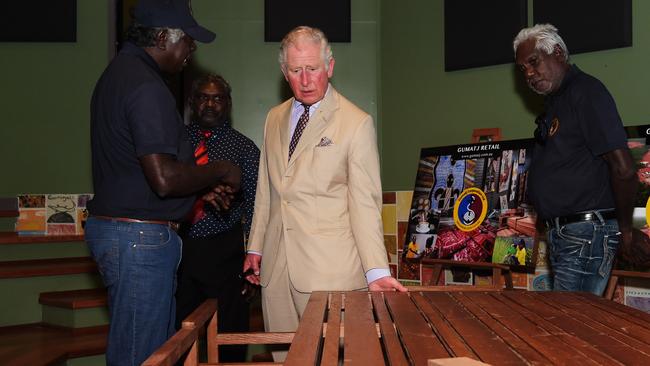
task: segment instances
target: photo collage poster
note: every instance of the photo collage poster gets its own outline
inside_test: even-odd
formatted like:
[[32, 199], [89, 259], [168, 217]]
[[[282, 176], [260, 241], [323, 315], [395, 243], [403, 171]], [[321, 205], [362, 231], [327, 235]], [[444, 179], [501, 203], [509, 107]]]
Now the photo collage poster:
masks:
[[[463, 262], [487, 262], [505, 264], [522, 271], [534, 272], [537, 250], [535, 222], [536, 215], [526, 196], [527, 176], [531, 158], [530, 154], [533, 144], [533, 139], [503, 141], [422, 149], [418, 166], [406, 237], [398, 257], [398, 279], [408, 281], [422, 281], [421, 258], [447, 259]], [[454, 273], [452, 279], [448, 280], [449, 284], [471, 283], [471, 279], [461, 273]]]
[[19, 213], [15, 228], [16, 232], [20, 235], [79, 235], [83, 234], [83, 226], [87, 218], [88, 214], [86, 207], [86, 203], [92, 198], [92, 194], [21, 194], [17, 196]]

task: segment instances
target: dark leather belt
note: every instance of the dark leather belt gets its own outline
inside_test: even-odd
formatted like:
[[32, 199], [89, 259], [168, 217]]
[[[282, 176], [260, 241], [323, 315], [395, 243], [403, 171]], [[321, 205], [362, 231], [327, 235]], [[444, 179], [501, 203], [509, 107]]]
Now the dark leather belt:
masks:
[[[558, 217], [556, 218], [560, 226], [573, 223], [577, 222], [592, 221], [599, 221], [598, 215], [594, 211], [588, 212], [580, 213]], [[597, 211], [604, 220], [608, 220], [616, 218], [616, 212], [613, 210], [608, 210], [606, 211]], [[555, 218], [547, 221], [552, 227], [555, 222]]]
[[168, 226], [170, 228], [175, 231], [179, 231], [180, 223], [172, 221], [158, 220], [144, 220], [122, 217], [116, 217], [96, 215], [92, 215], [91, 217], [100, 219], [105, 220], [112, 221], [129, 222], [134, 223], [155, 224]]

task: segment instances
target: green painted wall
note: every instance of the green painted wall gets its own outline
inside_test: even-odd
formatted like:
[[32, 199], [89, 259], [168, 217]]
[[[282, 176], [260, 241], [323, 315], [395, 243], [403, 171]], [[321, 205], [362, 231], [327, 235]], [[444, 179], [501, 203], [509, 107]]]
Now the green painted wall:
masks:
[[[279, 42], [264, 42], [264, 0], [192, 0], [194, 13], [201, 23], [217, 33], [217, 39], [213, 43], [205, 45], [200, 44], [194, 58], [192, 74], [208, 71], [222, 74], [230, 83], [233, 89], [233, 122], [235, 127], [261, 145], [264, 122], [269, 109], [291, 96], [277, 61]], [[379, 2], [375, 0], [352, 0], [352, 43], [333, 43], [332, 48], [336, 61], [332, 83], [343, 94], [377, 119], [377, 102], [378, 86], [377, 79]]]
[[89, 148], [88, 105], [95, 80], [106, 65], [108, 48], [108, 6], [106, 1], [79, 0], [77, 13], [77, 43], [0, 43], [0, 128], [0, 155], [2, 170], [2, 181], [0, 185], [0, 196], [12, 196], [18, 193], [63, 193], [88, 192], [91, 188]]
[[[0, 137], [0, 153], [4, 173], [0, 190], [0, 196], [12, 196], [18, 193], [74, 193], [91, 191], [89, 141], [89, 102], [94, 84], [108, 62], [108, 0], [78, 0], [78, 39], [76, 43], [0, 43], [0, 108], [3, 112]], [[200, 43], [186, 80], [200, 72], [217, 72], [223, 74], [233, 87], [233, 118], [235, 127], [251, 138], [259, 145], [262, 139], [263, 125], [267, 111], [290, 95], [277, 63], [278, 43], [264, 43], [264, 0], [193, 0], [194, 16], [204, 25], [218, 33], [216, 41], [206, 45]], [[352, 43], [335, 43], [333, 49], [336, 62], [333, 83], [347, 97], [377, 118], [378, 72], [378, 37], [379, 3], [375, 0], [354, 0], [352, 7]]]
[[[532, 136], [535, 108], [541, 106], [541, 100], [523, 86], [512, 64], [499, 65], [452, 72], [444, 72], [444, 0], [416, 0], [400, 1], [382, 0], [381, 4], [380, 33], [381, 86], [380, 95], [381, 102], [380, 116], [382, 131], [382, 178], [384, 190], [409, 190], [413, 188], [420, 147], [441, 146], [468, 142], [473, 128], [501, 127], [504, 139], [524, 138]], [[575, 55], [571, 59], [585, 71], [601, 79], [615, 98], [624, 123], [630, 125], [650, 122], [650, 110], [647, 106], [650, 56], [650, 31], [647, 24], [650, 13], [650, 2], [643, 0], [633, 0], [633, 47]], [[491, 35], [487, 32], [476, 36], [476, 43]], [[532, 0], [529, 0], [529, 10], [532, 11]]]
[[[522, 86], [512, 64], [499, 65], [444, 73], [443, 54], [443, 0], [410, 0], [405, 2], [366, 0], [353, 0], [352, 44], [333, 44], [336, 60], [334, 83], [344, 94], [372, 114], [377, 119], [385, 190], [411, 189], [420, 147], [466, 143], [473, 128], [501, 127], [505, 139], [528, 137], [531, 133], [535, 107], [540, 105], [540, 100]], [[108, 17], [108, 1], [80, 0], [78, 4], [78, 41], [74, 43], [0, 43], [0, 108], [2, 112], [0, 155], [4, 171], [0, 195], [13, 195], [20, 192], [85, 192], [91, 189], [88, 137], [88, 104], [93, 85], [107, 63]], [[269, 108], [289, 95], [276, 62], [278, 43], [263, 43], [263, 0], [193, 0], [196, 18], [219, 34], [215, 43], [199, 46], [194, 62], [195, 69], [222, 73], [234, 87], [234, 125], [259, 145], [265, 116]], [[644, 105], [650, 73], [643, 71], [650, 60], [650, 33], [646, 25], [650, 10], [650, 2], [633, 0], [634, 47], [576, 55], [572, 58], [582, 69], [600, 78], [611, 89], [625, 124], [637, 124], [650, 121], [648, 110]], [[477, 35], [478, 42], [489, 34]]]

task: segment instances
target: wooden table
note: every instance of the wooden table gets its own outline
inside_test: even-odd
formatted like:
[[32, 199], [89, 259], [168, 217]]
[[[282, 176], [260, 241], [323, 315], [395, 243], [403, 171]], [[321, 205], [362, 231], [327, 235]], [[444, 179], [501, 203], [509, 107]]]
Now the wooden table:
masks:
[[342, 363], [353, 365], [426, 365], [429, 359], [456, 357], [467, 357], [494, 365], [544, 365], [549, 364], [580, 365], [650, 365], [650, 315], [629, 307], [585, 293], [505, 291], [480, 292], [474, 291], [430, 291], [403, 293], [333, 292], [313, 292], [288, 353], [285, 365], [336, 365]]

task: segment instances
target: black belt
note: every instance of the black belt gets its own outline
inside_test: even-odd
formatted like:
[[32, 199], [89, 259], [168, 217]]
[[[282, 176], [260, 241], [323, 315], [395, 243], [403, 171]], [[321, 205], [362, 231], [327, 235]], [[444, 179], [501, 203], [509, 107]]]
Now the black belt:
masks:
[[178, 222], [162, 220], [142, 220], [130, 218], [122, 217], [116, 217], [96, 215], [92, 215], [92, 217], [103, 220], [112, 221], [116, 221], [136, 223], [152, 224], [163, 225], [167, 226], [173, 230], [178, 231], [180, 225]]
[[[601, 221], [595, 211], [589, 211], [591, 212], [586, 212], [563, 216], [558, 217], [547, 221], [548, 226], [554, 226], [557, 218], [557, 221], [561, 226], [577, 222], [592, 221]], [[606, 211], [598, 211], [598, 213], [604, 220], [616, 219], [616, 214], [615, 210], [608, 210]]]

